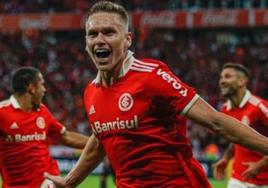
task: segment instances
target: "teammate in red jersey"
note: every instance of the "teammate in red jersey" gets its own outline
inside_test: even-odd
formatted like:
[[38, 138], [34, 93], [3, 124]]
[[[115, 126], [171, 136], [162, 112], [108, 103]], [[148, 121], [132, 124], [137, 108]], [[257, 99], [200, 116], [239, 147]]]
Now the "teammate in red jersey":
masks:
[[264, 153], [268, 154], [268, 139], [233, 118], [216, 111], [202, 99], [198, 95], [195, 90], [185, 84], [172, 73], [164, 63], [151, 59], [137, 60], [128, 49], [132, 42], [131, 34], [128, 30], [128, 16], [126, 11], [122, 6], [106, 1], [100, 1], [91, 8], [86, 24], [86, 50], [99, 71], [95, 80], [88, 84], [85, 90], [84, 97], [86, 112], [94, 134], [90, 138], [77, 164], [66, 177], [52, 176], [46, 172], [45, 176], [52, 180], [58, 187], [75, 187], [96, 167], [106, 154], [116, 174], [116, 184], [118, 188], [210, 188], [208, 180], [200, 164], [193, 158], [190, 144], [185, 134], [185, 116], [215, 131], [229, 140], [243, 145]]
[[12, 81], [12, 85], [14, 93], [9, 99], [1, 102], [0, 107], [0, 171], [2, 178], [2, 188], [38, 188], [42, 185], [44, 187], [48, 186], [50, 180], [45, 180], [43, 176], [44, 172], [50, 172], [51, 174], [58, 175], [59, 171], [55, 160], [50, 157], [48, 141], [49, 138], [62, 144], [72, 147], [80, 148], [82, 149], [86, 144], [88, 137], [79, 134], [74, 132], [67, 131], [63, 125], [57, 121], [49, 111], [45, 105], [40, 103], [46, 90], [44, 84], [44, 80], [41, 73], [36, 69], [32, 67], [24, 67], [17, 70], [14, 74]]
[[[265, 136], [268, 137], [268, 103], [263, 99], [250, 93], [247, 87], [248, 78], [249, 74], [247, 69], [243, 65], [234, 63], [228, 63], [223, 66], [219, 83], [222, 95], [229, 99], [222, 108], [222, 112], [236, 118]], [[228, 184], [228, 188], [237, 188], [235, 187], [244, 188], [268, 188], [268, 157], [256, 152], [236, 144], [230, 144], [223, 156], [215, 165], [214, 174], [216, 178], [220, 179], [224, 177], [224, 172], [229, 160], [234, 157], [232, 176]]]

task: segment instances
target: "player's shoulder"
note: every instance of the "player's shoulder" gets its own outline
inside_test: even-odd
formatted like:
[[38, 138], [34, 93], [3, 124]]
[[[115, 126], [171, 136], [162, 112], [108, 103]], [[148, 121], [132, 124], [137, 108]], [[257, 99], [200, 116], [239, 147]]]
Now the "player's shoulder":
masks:
[[83, 98], [84, 100], [91, 96], [96, 92], [97, 92], [99, 87], [101, 87], [101, 85], [98, 81], [96, 77], [94, 80], [90, 80], [86, 85], [83, 92]]
[[166, 64], [161, 61], [155, 59], [151, 59], [147, 58], [149, 59], [134, 59], [134, 60], [130, 68], [130, 70], [138, 72], [149, 73], [151, 73], [160, 68], [165, 68], [167, 67]]
[[144, 58], [142, 59], [138, 60], [140, 59], [135, 59], [134, 62], [136, 61], [137, 62], [143, 63], [156, 66], [158, 67], [161, 66], [165, 66], [167, 65], [163, 62], [159, 60], [151, 58]]
[[254, 95], [253, 94], [249, 100], [249, 102], [257, 108], [262, 112], [268, 117], [268, 101], [267, 101], [264, 99], [258, 96]]
[[248, 101], [250, 104], [256, 107], [264, 100], [259, 97], [255, 95], [251, 94], [251, 95]]
[[251, 95], [251, 96], [248, 101], [250, 104], [256, 107], [263, 106], [261, 105], [268, 106], [268, 101], [267, 101], [264, 99], [260, 97], [255, 95]]
[[40, 104], [40, 109], [48, 109], [48, 107], [43, 103]]
[[0, 109], [4, 108], [11, 105], [11, 103], [10, 99], [5, 99], [7, 100], [0, 101]]
[[40, 111], [42, 113], [50, 113], [50, 111], [48, 107], [49, 106], [47, 106], [43, 103], [41, 103], [39, 109], [36, 111]]
[[94, 80], [89, 80], [85, 87], [85, 90], [92, 86], [97, 85], [99, 83], [98, 79], [100, 78], [95, 77], [97, 78], [92, 79]]
[[95, 80], [90, 80], [86, 85], [84, 89], [84, 94], [87, 93], [87, 92], [89, 89], [98, 85], [97, 78], [93, 79]]

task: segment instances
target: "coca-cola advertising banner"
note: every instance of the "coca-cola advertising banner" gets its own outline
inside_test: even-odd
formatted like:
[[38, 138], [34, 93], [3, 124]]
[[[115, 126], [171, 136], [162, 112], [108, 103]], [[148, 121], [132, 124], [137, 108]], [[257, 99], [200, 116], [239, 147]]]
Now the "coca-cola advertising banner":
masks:
[[193, 19], [192, 27], [196, 28], [205, 27], [245, 27], [249, 26], [249, 12], [246, 10], [241, 10], [217, 11], [213, 10], [215, 11], [197, 12], [192, 13]]
[[83, 24], [83, 17], [84, 16], [71, 13], [61, 13], [57, 14], [20, 14], [18, 15], [0, 14], [0, 30], [24, 29], [29, 29], [52, 30], [64, 30], [81, 29]]
[[[245, 27], [268, 26], [268, 9], [259, 9], [257, 10], [218, 10], [196, 11], [191, 11], [187, 12], [183, 11], [166, 11], [152, 12], [148, 11], [144, 12], [132, 12], [130, 15], [131, 21], [131, 25], [139, 29], [140, 28], [204, 28], [227, 27]], [[56, 13], [54, 14], [17, 14], [19, 15], [0, 14], [0, 30], [8, 30], [29, 29], [27, 28], [46, 30], [71, 30], [84, 28], [85, 15], [70, 13]]]
[[256, 10], [255, 13], [255, 19], [256, 17], [255, 21], [255, 25], [258, 26], [268, 26], [268, 10]]
[[137, 28], [143, 27], [150, 28], [167, 28], [186, 27], [187, 23], [186, 22], [187, 15], [187, 12], [176, 12], [166, 11], [152, 12], [149, 11], [145, 12], [134, 12], [132, 15], [132, 24]]

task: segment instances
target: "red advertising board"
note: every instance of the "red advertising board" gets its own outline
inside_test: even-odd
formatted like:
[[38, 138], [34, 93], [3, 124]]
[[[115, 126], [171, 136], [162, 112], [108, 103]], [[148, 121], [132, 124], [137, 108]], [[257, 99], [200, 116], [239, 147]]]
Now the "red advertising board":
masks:
[[255, 25], [258, 26], [268, 26], [268, 10], [266, 9], [259, 9], [261, 10], [256, 10], [255, 13]]
[[33, 28], [31, 29], [51, 30], [64, 30], [77, 29], [81, 29], [83, 26], [83, 17], [84, 16], [71, 13], [61, 13], [57, 14], [22, 14], [16, 15], [0, 14], [0, 30], [24, 29]]
[[[142, 12], [140, 11], [130, 13], [130, 24], [136, 28], [141, 30], [153, 28], [204, 28], [227, 27], [245, 27], [268, 26], [268, 9], [251, 9], [249, 10], [218, 10], [196, 11], [164, 11], [152, 12], [148, 11]], [[0, 14], [0, 30], [21, 29], [26, 29], [28, 28], [46, 30], [72, 30], [84, 28], [84, 20], [85, 16], [83, 15], [71, 13], [56, 13], [52, 14], [19, 14], [15, 15], [11, 14]]]
[[153, 12], [147, 11], [149, 12], [134, 12], [132, 16], [133, 21], [133, 25], [138, 28], [140, 27], [151, 28], [174, 28], [178, 27], [181, 28], [185, 28], [186, 26], [187, 18], [187, 14], [186, 12], [182, 12], [166, 11]]
[[211, 10], [209, 11], [202, 11], [192, 13], [193, 15], [193, 19], [192, 27], [195, 28], [217, 27], [246, 27], [249, 25], [248, 18], [249, 12], [246, 10]]

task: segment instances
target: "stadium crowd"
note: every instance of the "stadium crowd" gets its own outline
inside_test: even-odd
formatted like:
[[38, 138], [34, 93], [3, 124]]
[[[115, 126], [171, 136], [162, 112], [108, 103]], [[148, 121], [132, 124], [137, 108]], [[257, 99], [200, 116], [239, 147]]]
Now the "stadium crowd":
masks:
[[[132, 49], [138, 58], [147, 57], [153, 57], [167, 62], [173, 71], [185, 82], [197, 88], [199, 94], [211, 104], [218, 109], [221, 107], [223, 101], [220, 97], [218, 86], [218, 76], [222, 65], [226, 62], [235, 62], [244, 64], [251, 70], [251, 78], [249, 86], [252, 92], [257, 94], [267, 99], [268, 95], [268, 35], [266, 29], [249, 29], [225, 30], [212, 31], [210, 30], [172, 30], [162, 29], [152, 30], [144, 41], [139, 41], [133, 45]], [[10, 80], [12, 72], [17, 68], [21, 66], [29, 65], [38, 67], [44, 74], [48, 91], [44, 101], [49, 107], [57, 118], [71, 130], [76, 130], [84, 134], [89, 134], [88, 125], [83, 105], [83, 91], [88, 81], [94, 78], [96, 71], [94, 65], [89, 62], [89, 58], [85, 50], [85, 44], [81, 43], [84, 39], [84, 31], [73, 31], [55, 32], [31, 30], [18, 31], [1, 32], [0, 37], [0, 100], [6, 99], [11, 92], [10, 87]], [[74, 11], [84, 13], [90, 6], [92, 2], [82, 0], [76, 1], [69, 0], [65, 1], [55, 0], [44, 1], [18, 0], [0, 1], [0, 12], [9, 13], [34, 12], [59, 12]], [[190, 122], [189, 121], [188, 133], [194, 149], [195, 156], [199, 158], [206, 157], [206, 147], [212, 144], [217, 145], [219, 155], [228, 144], [226, 141]], [[147, 9], [145, 4], [151, 1], [144, 1], [134, 0], [126, 5], [130, 10]], [[139, 37], [139, 32], [135, 31], [134, 37]], [[153, 6], [149, 6], [153, 9], [160, 9]], [[149, 5], [159, 5], [157, 2]], [[127, 1], [122, 1], [123, 5]], [[261, 1], [265, 5], [265, 1]]]
[[[254, 31], [243, 31], [237, 31], [237, 33], [220, 32], [213, 35], [204, 35], [201, 31], [193, 33], [189, 32], [181, 31], [156, 30], [149, 34], [144, 44], [137, 43], [133, 47], [133, 51], [140, 57], [153, 57], [158, 59], [165, 60], [176, 74], [184, 81], [190, 84], [196, 88], [201, 96], [214, 106], [219, 109], [222, 104], [222, 100], [219, 96], [218, 83], [218, 76], [220, 68], [224, 62], [232, 61], [244, 64], [251, 70], [252, 78], [250, 82], [250, 87], [253, 92], [267, 98], [268, 94], [268, 34], [259, 35]], [[83, 106], [83, 90], [87, 82], [95, 77], [96, 70], [90, 62], [82, 44], [84, 32], [52, 32], [24, 31], [25, 32], [1, 33], [0, 38], [0, 53], [3, 54], [0, 58], [0, 76], [1, 82], [0, 99], [3, 100], [10, 94], [10, 77], [12, 72], [20, 66], [32, 65], [40, 68], [44, 73], [48, 90], [45, 101], [58, 119], [66, 125], [71, 130], [77, 130], [82, 133], [88, 134], [88, 127]], [[189, 135], [196, 152], [196, 156], [203, 157], [204, 148], [213, 141], [223, 149], [226, 145], [225, 141], [216, 137], [211, 133], [207, 131], [201, 131], [199, 126], [193, 125], [190, 121], [189, 130]], [[245, 36], [245, 32], [251, 33]]]

